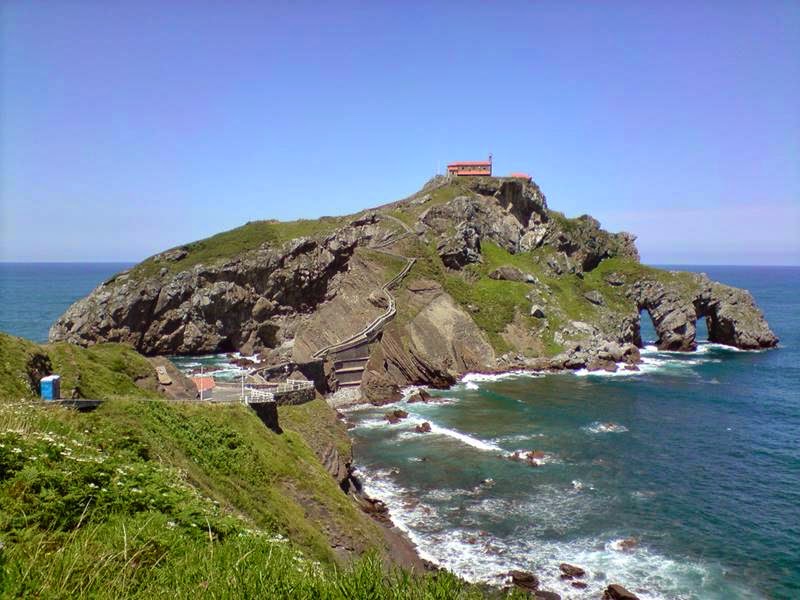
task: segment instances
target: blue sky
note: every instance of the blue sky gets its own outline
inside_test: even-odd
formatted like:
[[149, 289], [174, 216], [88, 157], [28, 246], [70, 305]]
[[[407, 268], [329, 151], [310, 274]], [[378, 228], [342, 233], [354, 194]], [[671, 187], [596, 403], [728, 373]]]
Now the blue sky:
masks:
[[480, 159], [493, 151], [497, 173], [525, 170], [541, 185], [551, 207], [571, 215], [593, 214], [609, 229], [635, 232], [644, 262], [656, 263], [733, 264], [800, 264], [800, 4], [794, 1], [714, 2], [334, 2], [134, 2], [5, 0], [0, 12], [0, 260], [138, 260], [163, 249], [257, 219], [288, 219], [347, 213], [409, 195], [450, 160]]

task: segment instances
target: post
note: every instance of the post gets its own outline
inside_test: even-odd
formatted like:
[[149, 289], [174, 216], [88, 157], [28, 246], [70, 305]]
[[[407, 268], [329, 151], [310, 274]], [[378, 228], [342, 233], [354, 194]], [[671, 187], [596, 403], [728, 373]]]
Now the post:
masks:
[[203, 384], [203, 376], [204, 370], [202, 365], [201, 363], [200, 374], [200, 397], [201, 403], [204, 399], [203, 392], [204, 385]]

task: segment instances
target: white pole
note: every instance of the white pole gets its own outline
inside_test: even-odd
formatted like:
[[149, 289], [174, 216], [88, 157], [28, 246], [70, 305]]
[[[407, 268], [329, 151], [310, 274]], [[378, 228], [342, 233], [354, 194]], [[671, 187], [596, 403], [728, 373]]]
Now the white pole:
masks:
[[200, 383], [200, 397], [201, 403], [204, 399], [203, 392], [203, 376], [204, 370], [202, 365], [201, 364]]

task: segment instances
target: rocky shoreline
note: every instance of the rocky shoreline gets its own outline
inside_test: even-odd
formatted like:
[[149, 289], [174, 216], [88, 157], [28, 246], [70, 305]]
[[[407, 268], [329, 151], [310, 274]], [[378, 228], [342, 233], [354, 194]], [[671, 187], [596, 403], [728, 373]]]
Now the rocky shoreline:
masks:
[[[393, 522], [389, 509], [382, 501], [368, 496], [363, 489], [363, 484], [351, 469], [350, 479], [359, 490], [353, 496], [361, 508], [386, 529], [390, 541], [392, 558], [400, 565], [416, 570], [435, 571], [442, 568], [435, 563], [422, 557], [416, 545], [404, 531]], [[559, 600], [563, 597], [555, 591], [542, 589], [539, 577], [531, 571], [511, 570], [506, 573], [498, 573], [496, 581], [486, 581], [487, 588], [507, 591], [516, 588], [540, 600]], [[582, 567], [563, 562], [559, 565], [560, 579], [576, 590], [581, 590], [589, 587], [585, 580], [591, 575]], [[610, 583], [604, 591], [601, 600], [638, 600], [638, 596], [620, 584]], [[423, 387], [411, 387], [403, 390], [403, 400], [409, 404], [436, 402], [435, 398]], [[526, 453], [514, 452], [508, 459], [527, 462], [537, 467], [545, 457], [545, 453], [534, 450]], [[361, 400], [353, 400], [347, 403], [331, 404], [337, 411], [337, 417], [350, 429], [354, 424], [348, 421], [346, 414], [339, 412], [338, 408], [350, 408], [364, 404]], [[384, 417], [388, 424], [397, 424], [410, 415], [404, 409], [396, 408], [385, 412]], [[630, 538], [619, 542], [620, 551], [629, 552], [637, 546], [637, 540]], [[495, 371], [472, 374], [496, 376], [520, 372], [516, 370]], [[416, 433], [425, 434], [431, 431], [430, 423], [426, 422], [415, 427]], [[396, 399], [383, 402], [371, 402], [372, 406], [382, 406], [395, 403]], [[564, 369], [538, 370], [542, 374], [568, 371]], [[640, 360], [637, 352], [636, 359]]]
[[[116, 276], [70, 307], [52, 326], [49, 340], [88, 345], [106, 341], [129, 343], [144, 355], [173, 355], [239, 351], [244, 355], [258, 354], [263, 365], [310, 365], [323, 352], [317, 369], [326, 371], [318, 388], [326, 394], [345, 382], [336, 363], [358, 358], [363, 371], [358, 382], [366, 401], [397, 396], [399, 389], [413, 384], [446, 387], [467, 371], [598, 369], [634, 368], [641, 345], [640, 314], [649, 314], [657, 333], [659, 349], [689, 351], [696, 348], [696, 321], [705, 319], [710, 341], [745, 349], [772, 348], [778, 342], [749, 292], [711, 281], [705, 274], [658, 270], [639, 263], [633, 235], [606, 232], [588, 214], [571, 220], [551, 209], [537, 184], [505, 178], [435, 178], [410, 198], [349, 217], [290, 224], [255, 222], [212, 238], [163, 252]], [[348, 338], [381, 316], [380, 327], [344, 353], [323, 351]], [[382, 289], [410, 264], [391, 292], [392, 310]], [[214, 249], [213, 240], [229, 249], [229, 255]]]
[[[260, 357], [251, 376], [259, 382], [283, 380], [294, 371], [313, 381], [318, 393], [345, 398], [347, 403], [387, 404], [400, 400], [409, 385], [446, 389], [468, 373], [500, 374], [520, 370], [543, 373], [582, 370], [599, 372], [636, 371], [642, 363], [641, 315], [652, 319], [659, 350], [689, 352], [696, 348], [697, 320], [706, 321], [709, 341], [744, 349], [772, 348], [779, 342], [749, 292], [709, 280], [707, 275], [657, 269], [641, 264], [632, 234], [607, 232], [588, 214], [572, 219], [551, 209], [536, 183], [512, 178], [434, 178], [409, 198], [349, 216], [288, 223], [257, 221], [207, 239], [164, 251], [101, 284], [87, 297], [75, 303], [51, 327], [49, 339], [87, 346], [108, 341], [128, 343], [145, 355], [184, 355], [237, 352]], [[373, 500], [361, 496], [360, 484], [340, 458], [330, 456], [332, 474], [377, 521], [388, 520], [384, 510]], [[419, 567], [404, 536], [395, 536], [397, 559]], [[607, 598], [632, 598], [626, 590], [608, 587]], [[518, 576], [538, 598], [553, 597], [533, 588], [534, 579]]]

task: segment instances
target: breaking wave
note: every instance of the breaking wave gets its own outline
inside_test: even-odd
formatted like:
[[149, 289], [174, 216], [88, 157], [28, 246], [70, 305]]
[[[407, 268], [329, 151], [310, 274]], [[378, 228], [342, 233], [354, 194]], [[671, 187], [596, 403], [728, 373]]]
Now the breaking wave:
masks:
[[[567, 541], [546, 540], [536, 534], [536, 527], [525, 535], [502, 538], [487, 533], [478, 524], [510, 515], [532, 518], [541, 528], [552, 531], [565, 530], [575, 519], [584, 518], [591, 512], [604, 509], [602, 501], [598, 502], [591, 487], [579, 481], [571, 482], [574, 493], [565, 495], [563, 490], [545, 487], [530, 502], [518, 503], [489, 495], [490, 484], [470, 490], [438, 489], [419, 494], [396, 483], [387, 469], [371, 472], [358, 470], [366, 493], [384, 502], [394, 523], [415, 545], [421, 557], [450, 570], [468, 581], [502, 585], [509, 569], [531, 570], [541, 579], [541, 588], [557, 592], [565, 599], [600, 597], [609, 583], [621, 583], [643, 600], [664, 600], [684, 597], [686, 587], [700, 588], [702, 598], [753, 598], [751, 593], [726, 581], [721, 567], [684, 559], [668, 557], [613, 533]], [[562, 561], [577, 565], [587, 570], [586, 589], [578, 590], [560, 576], [559, 565]], [[465, 518], [460, 527], [453, 527], [447, 518], [447, 501], [454, 499], [468, 503], [466, 510], [474, 519]]]

